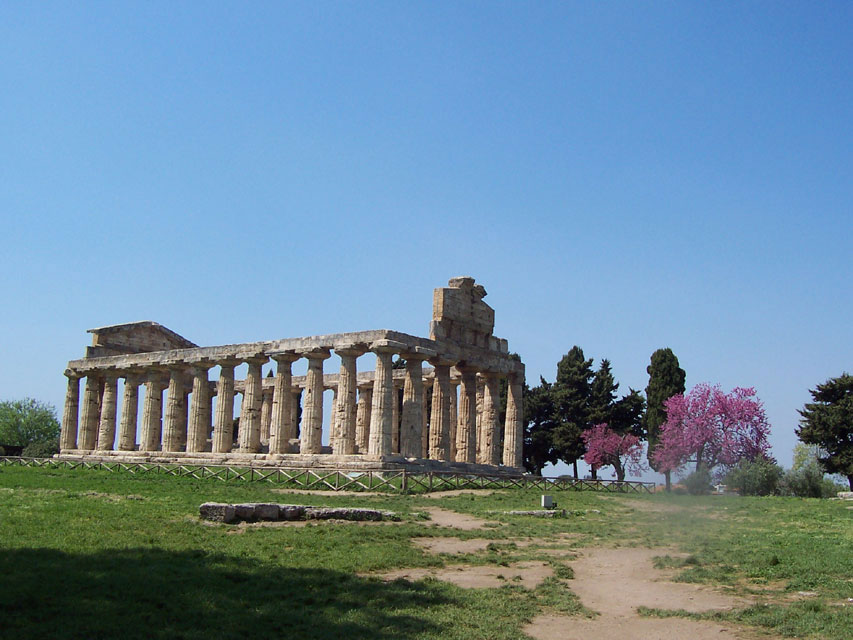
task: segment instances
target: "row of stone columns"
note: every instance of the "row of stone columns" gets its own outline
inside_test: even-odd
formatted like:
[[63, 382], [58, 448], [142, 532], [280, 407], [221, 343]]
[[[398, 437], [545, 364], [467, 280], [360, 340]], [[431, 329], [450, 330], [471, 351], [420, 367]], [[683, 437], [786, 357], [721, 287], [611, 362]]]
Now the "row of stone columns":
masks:
[[[139, 385], [146, 385], [139, 442], [140, 451], [204, 452], [211, 430], [211, 390], [207, 371], [218, 364], [221, 373], [214, 392], [218, 397], [212, 427], [212, 452], [229, 453], [233, 448], [234, 368], [244, 361], [248, 366], [241, 407], [238, 452], [259, 453], [266, 438], [270, 455], [290, 452], [290, 441], [297, 437], [297, 399], [292, 386], [291, 364], [303, 356], [308, 361], [299, 444], [300, 454], [322, 454], [323, 392], [323, 361], [332, 355], [328, 347], [307, 350], [228, 360], [166, 363], [140, 371], [102, 370], [87, 376], [80, 408], [78, 372], [69, 369], [61, 443], [62, 449], [112, 450], [116, 439], [117, 379], [125, 377], [124, 394], [118, 429], [118, 450], [135, 451]], [[499, 375], [460, 366], [459, 398], [450, 377], [450, 368], [457, 363], [423, 350], [410, 351], [405, 345], [386, 340], [370, 345], [377, 357], [373, 382], [357, 384], [356, 360], [369, 349], [358, 344], [334, 350], [342, 358], [331, 423], [330, 442], [334, 454], [400, 455], [473, 463], [521, 466], [521, 382], [510, 375], [502, 452], [498, 414]], [[406, 361], [402, 403], [399, 407], [392, 366], [392, 355], [400, 354]], [[277, 363], [272, 394], [263, 392], [261, 370], [271, 356]], [[431, 387], [424, 384], [423, 362], [428, 359], [435, 369]], [[484, 383], [478, 395], [478, 373]], [[427, 399], [431, 395], [428, 425]], [[162, 393], [167, 390], [165, 412]]]

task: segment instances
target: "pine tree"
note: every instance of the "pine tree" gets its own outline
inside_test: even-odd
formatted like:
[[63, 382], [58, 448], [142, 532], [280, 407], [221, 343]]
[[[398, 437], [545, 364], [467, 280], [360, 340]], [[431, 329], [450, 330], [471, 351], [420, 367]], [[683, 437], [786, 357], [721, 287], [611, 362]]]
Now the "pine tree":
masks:
[[[649, 375], [649, 383], [646, 390], [647, 407], [644, 422], [645, 430], [648, 443], [647, 457], [652, 468], [657, 469], [653, 457], [659, 442], [660, 428], [667, 418], [663, 403], [673, 395], [684, 394], [686, 373], [680, 368], [678, 360], [670, 348], [663, 348], [655, 351], [652, 355], [647, 371]], [[665, 471], [667, 491], [671, 483], [670, 473]]]
[[583, 432], [589, 427], [591, 386], [594, 375], [592, 368], [592, 359], [585, 359], [582, 349], [575, 345], [558, 363], [556, 381], [551, 387], [551, 395], [553, 399], [555, 414], [555, 423], [553, 433], [553, 444], [557, 458], [573, 465], [574, 475], [578, 477], [577, 462], [584, 454], [586, 449], [582, 437]]
[[523, 387], [523, 418], [525, 426], [523, 448], [523, 463], [526, 469], [539, 476], [545, 464], [554, 463], [558, 460], [553, 445], [553, 436], [555, 411], [551, 394], [551, 385], [540, 377], [540, 385], [529, 389], [525, 383]]
[[803, 443], [818, 445], [826, 453], [818, 458], [821, 465], [828, 473], [839, 473], [847, 477], [851, 492], [853, 489], [853, 376], [844, 373], [839, 377], [830, 379], [810, 391], [814, 401], [805, 405], [804, 409], [800, 411], [801, 416], [800, 427], [795, 431], [798, 437]]

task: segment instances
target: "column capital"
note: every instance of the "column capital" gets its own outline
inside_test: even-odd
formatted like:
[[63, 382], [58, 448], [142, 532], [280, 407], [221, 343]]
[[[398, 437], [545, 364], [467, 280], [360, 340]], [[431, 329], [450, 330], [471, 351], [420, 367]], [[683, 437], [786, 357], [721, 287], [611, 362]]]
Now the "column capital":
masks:
[[261, 365], [265, 364], [270, 361], [268, 356], [264, 354], [262, 355], [247, 356], [240, 358], [241, 362], [244, 362], [250, 365]]
[[299, 360], [302, 356], [292, 351], [283, 351], [279, 352], [272, 352], [267, 355], [278, 363], [291, 363]]
[[350, 344], [342, 345], [334, 347], [335, 353], [340, 356], [359, 357], [368, 351], [368, 346], [364, 343], [352, 343]]
[[312, 360], [324, 360], [331, 357], [331, 348], [327, 347], [312, 347], [296, 351], [300, 356]]
[[64, 375], [69, 378], [80, 379], [85, 375], [74, 369], [68, 368], [64, 371]]
[[434, 358], [438, 355], [436, 351], [421, 347], [415, 346], [417, 347], [407, 349], [399, 354], [405, 361], [418, 360], [422, 361]]
[[370, 351], [377, 353], [388, 353], [392, 354], [399, 353], [408, 349], [408, 345], [404, 343], [392, 340], [383, 339], [381, 340], [377, 340], [370, 344]]
[[234, 357], [227, 357], [225, 358], [218, 359], [214, 362], [214, 366], [219, 366], [224, 368], [229, 367], [233, 368], [241, 364], [244, 360]]
[[428, 359], [429, 363], [435, 367], [441, 367], [445, 366], [449, 367], [455, 365], [459, 360], [448, 357], [444, 355], [438, 355]]

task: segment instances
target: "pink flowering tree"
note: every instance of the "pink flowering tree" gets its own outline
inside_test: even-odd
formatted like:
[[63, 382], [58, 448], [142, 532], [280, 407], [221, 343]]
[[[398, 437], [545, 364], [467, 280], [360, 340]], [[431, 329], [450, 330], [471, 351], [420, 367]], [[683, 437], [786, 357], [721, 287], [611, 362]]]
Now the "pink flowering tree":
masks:
[[688, 462], [695, 461], [697, 470], [705, 469], [709, 471], [719, 465], [726, 467], [736, 464], [741, 459], [753, 460], [768, 456], [770, 447], [768, 440], [770, 426], [766, 418], [762, 402], [756, 398], [754, 388], [734, 388], [730, 394], [724, 393], [719, 385], [712, 386], [706, 383], [700, 383], [687, 394], [678, 394], [665, 401], [667, 420], [661, 427], [660, 446], [653, 457], [660, 470], [678, 471], [684, 469]]
[[607, 466], [613, 466], [618, 481], [624, 481], [626, 470], [635, 475], [639, 474], [646, 469], [643, 459], [643, 448], [638, 437], [629, 433], [621, 434], [610, 429], [607, 423], [596, 424], [593, 428], [583, 432], [581, 436], [586, 446], [585, 462], [595, 469]]

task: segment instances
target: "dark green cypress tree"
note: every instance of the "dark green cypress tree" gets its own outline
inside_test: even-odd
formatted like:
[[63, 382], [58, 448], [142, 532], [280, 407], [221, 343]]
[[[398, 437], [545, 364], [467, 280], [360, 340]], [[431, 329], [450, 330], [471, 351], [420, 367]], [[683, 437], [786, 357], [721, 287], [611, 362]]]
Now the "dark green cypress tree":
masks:
[[853, 376], [844, 373], [839, 377], [830, 379], [810, 391], [814, 401], [806, 404], [800, 412], [802, 418], [796, 433], [799, 439], [806, 444], [818, 445], [825, 454], [817, 458], [825, 471], [829, 473], [839, 473], [846, 476], [851, 491], [853, 491]]
[[542, 469], [546, 463], [555, 463], [557, 459], [553, 443], [554, 420], [555, 414], [550, 384], [540, 377], [540, 384], [532, 389], [523, 384], [523, 419], [525, 424], [523, 447], [523, 464], [528, 471], [540, 476]]
[[[655, 351], [652, 355], [647, 371], [649, 375], [649, 383], [646, 389], [647, 406], [644, 422], [645, 430], [648, 443], [648, 458], [651, 468], [656, 469], [653, 456], [658, 445], [661, 425], [665, 422], [667, 417], [664, 407], [664, 402], [674, 395], [683, 394], [685, 389], [686, 372], [680, 368], [678, 359], [670, 348], [663, 348]], [[667, 491], [670, 487], [670, 472], [665, 473]]]
[[557, 458], [573, 465], [574, 474], [577, 479], [577, 460], [585, 454], [585, 447], [580, 434], [589, 427], [591, 386], [594, 375], [592, 369], [592, 359], [585, 359], [582, 349], [575, 345], [558, 363], [556, 381], [551, 387], [551, 395], [553, 399], [555, 414], [555, 424], [553, 434], [553, 443]]

